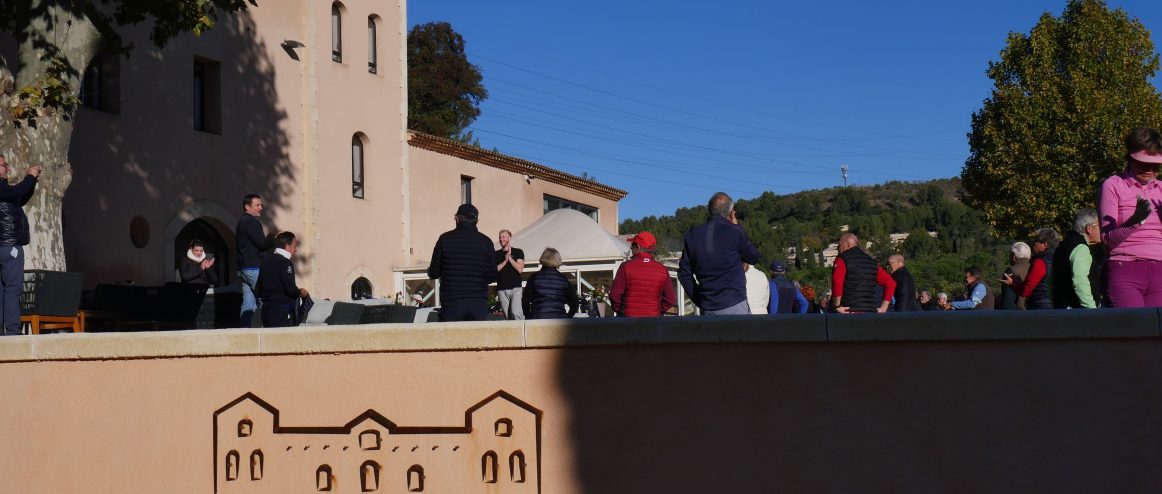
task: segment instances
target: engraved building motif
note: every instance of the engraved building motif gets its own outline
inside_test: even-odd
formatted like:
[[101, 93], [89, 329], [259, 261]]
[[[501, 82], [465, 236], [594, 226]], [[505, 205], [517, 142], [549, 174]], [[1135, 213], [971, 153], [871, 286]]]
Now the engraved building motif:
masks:
[[214, 492], [218, 494], [291, 492], [378, 493], [540, 493], [540, 429], [541, 411], [501, 390], [467, 410], [463, 426], [435, 427], [401, 427], [371, 409], [339, 427], [292, 427], [279, 424], [279, 410], [249, 392], [214, 412]]

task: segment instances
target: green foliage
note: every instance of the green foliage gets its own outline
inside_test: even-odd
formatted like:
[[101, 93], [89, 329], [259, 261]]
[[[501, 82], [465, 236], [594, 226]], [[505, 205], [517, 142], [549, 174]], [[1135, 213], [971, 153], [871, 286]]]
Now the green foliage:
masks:
[[[75, 18], [86, 18], [101, 35], [108, 48], [127, 51], [133, 46], [124, 44], [117, 28], [122, 26], [149, 23], [150, 40], [158, 47], [163, 47], [176, 36], [189, 32], [198, 35], [213, 27], [219, 13], [233, 13], [257, 5], [256, 0], [168, 0], [162, 1], [140, 0], [44, 0], [0, 2], [0, 30], [13, 36], [21, 43], [30, 39], [53, 56], [62, 48], [55, 43], [65, 38]], [[30, 30], [25, 28], [34, 23], [45, 23], [45, 30]], [[58, 33], [60, 37], [46, 36], [50, 33]]]
[[465, 53], [465, 40], [446, 22], [435, 22], [415, 26], [408, 32], [408, 128], [437, 136], [463, 140], [463, 131], [481, 114], [478, 105], [489, 95], [482, 84], [482, 75], [478, 67], [470, 63]]
[[[995, 239], [992, 230], [981, 213], [961, 203], [958, 198], [963, 193], [958, 178], [921, 183], [891, 182], [871, 187], [854, 187], [807, 191], [781, 196], [767, 191], [755, 199], [736, 201], [735, 209], [742, 216], [742, 225], [761, 253], [763, 266], [777, 258], [788, 265], [790, 278], [812, 286], [820, 293], [830, 288], [831, 267], [822, 265], [822, 251], [839, 238], [843, 224], [860, 235], [863, 242], [873, 242], [869, 252], [883, 264], [892, 253], [903, 253], [920, 290], [946, 291], [957, 296], [964, 291], [963, 270], [971, 264], [978, 264], [986, 271], [988, 279], [995, 279], [1007, 260], [1009, 243]], [[684, 232], [706, 220], [706, 206], [679, 209], [671, 216], [625, 219], [620, 226], [620, 232], [625, 234], [649, 231], [659, 239], [659, 252], [681, 252]], [[897, 246], [890, 243], [889, 234], [909, 232], [909, 238]], [[930, 230], [938, 233], [937, 239], [929, 236]]]
[[1111, 11], [1103, 0], [1070, 0], [1060, 18], [1046, 12], [1028, 34], [1011, 33], [999, 61], [990, 63], [987, 74], [996, 83], [991, 95], [973, 116], [969, 141], [971, 154], [962, 171], [967, 203], [981, 210], [1000, 234], [1020, 238], [1045, 225], [1067, 225], [1077, 209], [1094, 206], [1100, 181], [1124, 168], [1122, 138], [1129, 128], [1162, 124], [1162, 98], [1149, 81], [1159, 68], [1159, 58], [1152, 45], [1149, 32], [1138, 19], [1132, 19], [1121, 9]]
[[[117, 28], [147, 22], [150, 26], [150, 39], [157, 47], [163, 47], [176, 36], [189, 32], [198, 35], [213, 27], [219, 13], [233, 13], [258, 4], [253, 0], [46, 0], [37, 2], [29, 1], [0, 2], [0, 31], [12, 36], [23, 49], [33, 49], [36, 53], [22, 53], [22, 60], [40, 60], [43, 64], [24, 68], [35, 71], [28, 84], [16, 89], [9, 113], [16, 125], [36, 127], [37, 119], [48, 117], [69, 119], [79, 103], [77, 81], [85, 63], [94, 53], [83, 55], [83, 60], [70, 60], [60, 43], [70, 37], [70, 31], [86, 29], [85, 21], [100, 35], [100, 43], [106, 52], [128, 55], [133, 45], [124, 43]], [[7, 70], [1, 62], [0, 69]]]
[[69, 69], [68, 62], [62, 57], [55, 57], [51, 61], [44, 77], [32, 85], [21, 88], [17, 92], [17, 97], [12, 100], [13, 104], [10, 111], [15, 124], [21, 126], [36, 127], [38, 117], [49, 115], [60, 114], [68, 118], [80, 103], [79, 99], [66, 81], [64, 75]]

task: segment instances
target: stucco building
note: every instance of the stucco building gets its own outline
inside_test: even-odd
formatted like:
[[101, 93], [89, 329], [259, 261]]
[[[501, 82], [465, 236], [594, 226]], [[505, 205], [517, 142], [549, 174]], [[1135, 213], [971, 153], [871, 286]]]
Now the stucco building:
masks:
[[405, 1], [344, 0], [340, 2], [289, 0], [259, 5], [240, 15], [222, 17], [215, 29], [198, 37], [185, 34], [161, 49], [151, 46], [144, 28], [127, 28], [124, 37], [137, 46], [129, 58], [100, 56], [87, 70], [70, 155], [75, 177], [64, 199], [65, 248], [69, 270], [85, 272], [87, 285], [129, 280], [150, 286], [177, 279], [176, 266], [193, 237], [204, 241], [218, 260], [219, 280], [235, 280], [234, 230], [245, 193], [261, 194], [267, 207], [263, 221], [268, 231], [291, 230], [300, 237], [299, 278], [315, 297], [346, 298], [355, 283], [369, 285], [374, 296], [389, 296], [404, 287], [398, 268], [426, 263], [438, 234], [452, 228], [454, 207], [469, 196], [481, 210], [481, 230], [492, 237], [499, 228], [520, 229], [548, 210], [563, 207], [585, 208], [605, 229], [617, 233], [617, 202], [625, 192], [522, 160], [407, 131], [406, 6]]

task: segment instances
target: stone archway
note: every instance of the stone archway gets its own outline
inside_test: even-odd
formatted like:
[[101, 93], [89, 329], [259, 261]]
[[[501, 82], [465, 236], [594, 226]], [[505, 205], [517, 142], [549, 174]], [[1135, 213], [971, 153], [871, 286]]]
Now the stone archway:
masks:
[[[191, 231], [204, 231], [208, 228], [219, 236], [226, 252], [213, 252], [222, 264], [223, 273], [227, 276], [219, 278], [220, 286], [233, 284], [235, 280], [232, 271], [227, 270], [237, 268], [236, 243], [233, 227], [238, 221], [239, 215], [220, 204], [212, 201], [195, 201], [176, 213], [168, 223], [163, 235], [165, 247], [162, 253], [162, 269], [165, 281], [179, 281], [176, 271], [175, 256], [179, 247], [178, 242], [180, 236]], [[192, 224], [197, 225], [192, 229], [186, 229]], [[181, 245], [183, 253], [185, 244]]]

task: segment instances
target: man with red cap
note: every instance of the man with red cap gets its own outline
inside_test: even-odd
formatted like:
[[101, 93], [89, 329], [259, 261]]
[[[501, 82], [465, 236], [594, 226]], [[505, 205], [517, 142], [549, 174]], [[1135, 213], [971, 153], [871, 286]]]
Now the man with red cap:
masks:
[[613, 310], [621, 316], [634, 317], [658, 317], [675, 305], [675, 292], [667, 269], [653, 257], [656, 245], [656, 238], [650, 232], [641, 232], [630, 239], [632, 256], [630, 260], [621, 264], [615, 276], [610, 293], [610, 299]]

